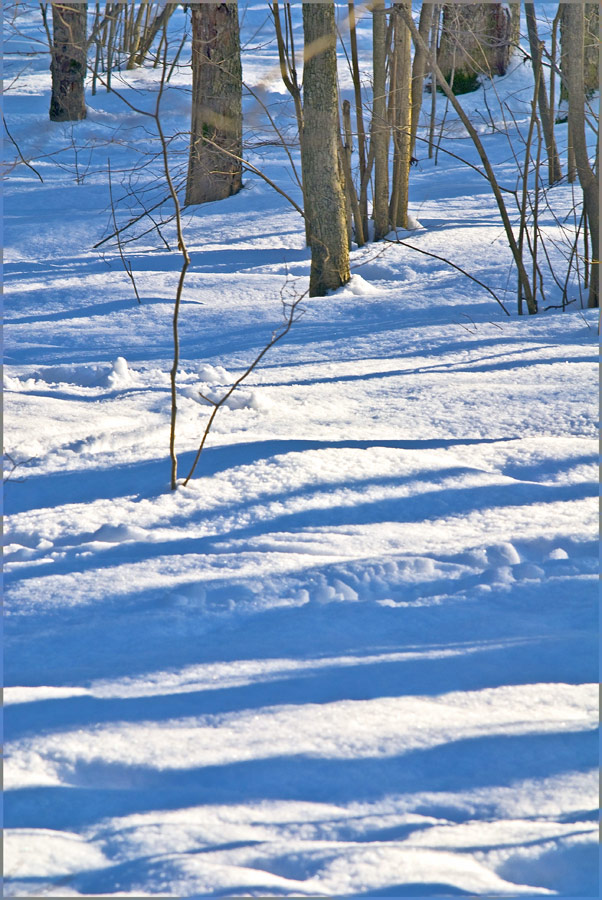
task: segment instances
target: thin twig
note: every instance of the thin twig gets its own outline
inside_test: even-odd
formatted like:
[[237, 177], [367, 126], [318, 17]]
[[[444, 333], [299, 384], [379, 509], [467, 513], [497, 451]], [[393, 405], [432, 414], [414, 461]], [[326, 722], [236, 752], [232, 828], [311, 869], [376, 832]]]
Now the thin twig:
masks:
[[9, 130], [4, 115], [3, 116], [3, 123], [6, 133], [16, 149], [19, 156], [21, 160], [27, 167], [33, 171], [43, 184], [43, 179], [41, 175], [24, 157], [17, 143], [12, 135]]
[[510, 314], [504, 305], [491, 288], [450, 260], [438, 255], [412, 245], [400, 239], [393, 240], [385, 238], [385, 243], [399, 244], [420, 253], [439, 260], [451, 266], [476, 283], [490, 293], [503, 310], [508, 317]]
[[117, 245], [123, 267], [131, 281], [138, 303], [141, 304], [141, 300], [137, 288], [131, 265], [124, 255], [117, 225], [115, 207], [113, 197], [110, 158], [108, 158], [108, 180], [110, 200], [111, 209], [114, 226], [116, 230]]

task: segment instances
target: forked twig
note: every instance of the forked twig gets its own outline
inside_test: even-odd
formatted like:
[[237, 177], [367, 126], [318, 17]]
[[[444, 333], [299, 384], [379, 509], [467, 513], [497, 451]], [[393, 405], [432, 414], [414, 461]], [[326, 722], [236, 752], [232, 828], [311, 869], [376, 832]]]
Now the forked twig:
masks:
[[195, 471], [218, 411], [223, 406], [238, 387], [251, 373], [270, 349], [285, 336], [304, 313], [304, 309], [299, 307], [300, 303], [308, 293], [309, 289], [295, 299], [291, 304], [282, 299], [285, 321], [278, 331], [273, 332], [271, 339], [263, 348], [243, 373], [224, 394], [219, 401], [215, 401], [198, 393], [201, 397], [213, 406], [213, 410], [204, 430], [201, 441], [191, 468], [182, 486], [187, 485]]

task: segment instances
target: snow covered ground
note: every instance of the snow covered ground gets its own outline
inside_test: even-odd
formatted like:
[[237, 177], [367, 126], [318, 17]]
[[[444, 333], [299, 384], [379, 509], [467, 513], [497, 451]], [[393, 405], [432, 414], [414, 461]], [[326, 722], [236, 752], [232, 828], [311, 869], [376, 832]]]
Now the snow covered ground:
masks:
[[[150, 126], [112, 94], [89, 96], [89, 118], [74, 127], [48, 123], [49, 61], [41, 54], [8, 90], [5, 112], [11, 133], [42, 179], [22, 164], [11, 172], [5, 191], [6, 301], [6, 766], [6, 896], [541, 896], [597, 896], [596, 392], [597, 313], [578, 307], [517, 318], [510, 258], [487, 184], [478, 173], [442, 151], [436, 167], [424, 149], [412, 174], [411, 209], [421, 227], [400, 236], [419, 248], [448, 257], [495, 290], [512, 313], [508, 318], [490, 295], [444, 263], [392, 243], [353, 250], [351, 283], [330, 297], [302, 301], [306, 313], [220, 413], [196, 474], [185, 489], [169, 492], [169, 380], [172, 310], [179, 263], [171, 224], [164, 229], [171, 250], [153, 233], [125, 246], [143, 303], [137, 304], [114, 245], [91, 248], [111, 231], [106, 157], [111, 158], [115, 195], [123, 197], [122, 174], [142, 159], [136, 187], [151, 199], [162, 195]], [[281, 321], [281, 292], [293, 298], [307, 288], [309, 263], [300, 215], [257, 176], [249, 175], [239, 196], [184, 213], [192, 263], [184, 291], [178, 432], [180, 475], [188, 471], [210, 410], [198, 394], [219, 396], [261, 348]], [[284, 116], [291, 109], [274, 75], [275, 49], [255, 33], [265, 18], [265, 5], [257, 2], [245, 15], [245, 75]], [[299, 200], [283, 150], [260, 146], [261, 110], [248, 98], [249, 158]], [[164, 102], [164, 124], [172, 133], [188, 128], [187, 72], [182, 68]], [[515, 165], [506, 138], [481, 120], [484, 139], [502, 179], [513, 185]], [[530, 69], [521, 64], [499, 85], [523, 114], [530, 95]], [[156, 71], [129, 74], [123, 94], [150, 107]], [[450, 114], [443, 146], [474, 161], [474, 153]], [[482, 90], [464, 99], [476, 122], [485, 110]], [[568, 213], [573, 189], [556, 187], [552, 203]], [[173, 168], [182, 177], [186, 140], [173, 144]], [[37, 34], [39, 11], [33, 7], [22, 28]], [[6, 59], [18, 71], [20, 43]], [[567, 126], [557, 126], [563, 150]]]

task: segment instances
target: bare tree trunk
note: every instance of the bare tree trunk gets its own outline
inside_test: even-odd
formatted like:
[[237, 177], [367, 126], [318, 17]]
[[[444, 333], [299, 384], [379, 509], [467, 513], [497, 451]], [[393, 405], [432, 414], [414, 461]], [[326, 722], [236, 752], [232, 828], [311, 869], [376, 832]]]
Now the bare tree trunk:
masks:
[[400, 14], [400, 6], [410, 9], [407, 3], [400, 4], [398, 0], [393, 7], [394, 25], [393, 64], [391, 68], [392, 124], [393, 128], [393, 175], [389, 214], [390, 222], [394, 227], [407, 228], [409, 178], [411, 154], [411, 125], [412, 113], [411, 94], [412, 84], [411, 61], [411, 41], [408, 29]]
[[534, 75], [538, 82], [538, 105], [545, 142], [548, 161], [548, 180], [551, 185], [561, 180], [562, 173], [554, 135], [554, 124], [551, 118], [547, 92], [543, 75], [542, 56], [542, 47], [538, 36], [534, 4], [526, 1], [525, 6], [526, 20]]
[[301, 143], [302, 174], [306, 217], [309, 221], [311, 257], [309, 296], [321, 296], [347, 282], [350, 277], [345, 197], [339, 173], [338, 158], [339, 127], [336, 54], [336, 32], [334, 2], [303, 3], [304, 53], [303, 94], [303, 133]]
[[352, 73], [354, 87], [355, 107], [357, 130], [357, 137], [359, 164], [359, 177], [360, 189], [358, 201], [362, 220], [362, 243], [368, 234], [368, 217], [367, 186], [368, 180], [366, 176], [367, 165], [366, 150], [367, 143], [363, 115], [359, 62], [357, 42], [355, 4], [353, 0], [349, 0], [348, 7], [350, 38]]
[[571, 135], [578, 177], [583, 192], [585, 212], [589, 223], [593, 254], [589, 289], [588, 306], [595, 307], [599, 305], [599, 259], [600, 244], [599, 223], [599, 181], [598, 176], [590, 165], [586, 140], [584, 64], [584, 35], [585, 27], [583, 4], [566, 3], [564, 9], [564, 21], [563, 38], [565, 45], [566, 68], [565, 72], [569, 103], [568, 110], [568, 122]]
[[[286, 32], [287, 41], [283, 35], [278, 0], [273, 0], [272, 11], [275, 27], [281, 74], [282, 79], [294, 102], [298, 128], [300, 137], [303, 126], [303, 118], [300, 86], [298, 82], [294, 48], [289, 42], [292, 42], [292, 29], [287, 27]], [[287, 26], [291, 19], [290, 3], [285, 3], [285, 22]]]
[[[433, 20], [428, 43], [430, 58], [429, 70], [430, 76], [431, 104], [429, 124], [428, 153], [428, 158], [432, 159], [434, 150], [434, 140], [436, 120], [437, 94], [437, 79], [433, 64], [436, 60], [439, 40], [439, 33], [441, 13], [441, 8], [439, 4], [436, 4], [434, 9]], [[427, 41], [423, 38], [424, 45], [427, 46]], [[435, 166], [438, 160], [435, 156]]]
[[[167, 22], [176, 8], [177, 4], [173, 2], [168, 2], [161, 12], [157, 13], [152, 21], [147, 23], [139, 40], [135, 61], [136, 66], [142, 65], [156, 37], [160, 30], [165, 28]], [[157, 61], [161, 53], [157, 52]]]
[[191, 141], [186, 193], [186, 206], [220, 200], [238, 192], [242, 185], [242, 75], [240, 55], [240, 42], [237, 3], [203, 3], [191, 6], [192, 26], [192, 60], [193, 82]]
[[355, 239], [358, 247], [363, 246], [365, 242], [361, 209], [357, 194], [353, 180], [351, 163], [352, 153], [352, 134], [350, 104], [348, 100], [343, 101], [343, 132], [344, 136], [343, 153], [343, 160], [346, 192], [353, 217], [355, 232]]
[[524, 294], [530, 314], [535, 314], [538, 310], [531, 289], [528, 276], [516, 241], [506, 205], [493, 168], [477, 132], [460, 103], [451, 90], [442, 72], [418, 31], [409, 12], [402, 6], [400, 11], [411, 34], [415, 46], [421, 44], [424, 52], [442, 90], [450, 102], [472, 140], [478, 153], [496, 200], [508, 242], [518, 271], [518, 275], [523, 287]]
[[86, 72], [86, 37], [87, 3], [74, 3], [52, 2], [53, 40], [51, 62], [52, 92], [49, 116], [52, 121], [75, 121], [84, 119], [86, 115], [84, 84]]
[[[412, 69], [411, 102], [411, 141], [410, 154], [414, 155], [424, 88], [424, 81], [426, 65], [426, 57], [421, 47], [416, 47], [414, 53], [414, 57]], [[418, 29], [425, 43], [428, 44], [430, 31], [432, 26], [435, 4], [428, 2], [423, 2], [421, 9]]]
[[[599, 89], [600, 67], [600, 16], [598, 3], [584, 2], [577, 0], [570, 0], [576, 3], [580, 10], [584, 19], [583, 37], [584, 41], [583, 56], [583, 74], [585, 91], [588, 96]], [[558, 16], [560, 20], [561, 66], [562, 77], [560, 91], [560, 101], [568, 101], [568, 84], [566, 72], [568, 62], [566, 55], [568, 45], [566, 32], [567, 22], [565, 11], [569, 3], [561, 2], [558, 7]]]
[[584, 78], [585, 90], [589, 94], [599, 90], [600, 84], [600, 9], [598, 3], [586, 2], [585, 7], [584, 59]]
[[386, 88], [386, 17], [384, 0], [374, 0], [372, 7], [373, 19], [373, 109], [371, 142], [374, 148], [374, 240], [380, 240], [390, 231], [390, 225], [388, 203], [389, 184], [388, 169], [389, 124], [387, 119]]
[[512, 10], [507, 4], [490, 2], [486, 3], [464, 3], [448, 4], [444, 6], [442, 32], [438, 58], [438, 65], [448, 81], [452, 70], [454, 74], [454, 94], [474, 90], [478, 85], [477, 74], [501, 75], [506, 72], [513, 49], [513, 31]]

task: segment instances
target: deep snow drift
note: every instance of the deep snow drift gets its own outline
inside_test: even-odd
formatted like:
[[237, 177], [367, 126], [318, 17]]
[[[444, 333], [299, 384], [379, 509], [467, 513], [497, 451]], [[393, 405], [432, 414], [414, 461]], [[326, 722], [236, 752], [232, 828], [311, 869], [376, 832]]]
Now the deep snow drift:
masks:
[[[125, 246], [143, 302], [137, 305], [114, 244], [91, 248], [112, 230], [106, 167], [110, 155], [121, 225], [139, 208], [125, 194], [127, 171], [143, 163], [133, 184], [148, 205], [165, 195], [150, 125], [111, 94], [89, 96], [89, 118], [73, 127], [48, 123], [49, 61], [40, 53], [7, 92], [5, 116], [21, 151], [44, 179], [20, 164], [6, 184], [6, 487], [6, 895], [341, 896], [541, 895], [598, 896], [596, 826], [596, 313], [575, 305], [531, 318], [515, 316], [514, 278], [499, 219], [484, 178], [442, 150], [436, 167], [423, 148], [411, 178], [411, 209], [420, 226], [402, 239], [452, 260], [498, 292], [512, 314], [508, 318], [490, 295], [447, 265], [396, 244], [369, 245], [352, 253], [353, 280], [331, 297], [302, 301], [306, 313], [221, 412], [193, 480], [173, 494], [169, 489], [168, 430], [172, 308], [179, 263], [172, 224], [163, 228], [169, 249], [154, 231]], [[177, 446], [182, 477], [190, 466], [210, 409], [200, 395], [219, 398], [281, 323], [281, 293], [293, 298], [307, 288], [309, 263], [300, 216], [260, 178], [249, 174], [239, 196], [184, 213], [192, 263], [184, 291]], [[264, 3], [245, 10], [245, 76], [286, 128], [291, 108], [279, 82]], [[255, 101], [246, 99], [248, 156], [299, 201], [283, 150], [261, 144], [270, 127]], [[164, 126], [173, 134], [188, 128], [189, 74], [183, 65], [164, 99]], [[529, 67], [521, 64], [498, 83], [524, 121], [532, 87]], [[516, 165], [504, 134], [484, 123], [483, 135], [501, 178], [514, 185]], [[150, 107], [156, 70], [133, 71], [119, 86], [124, 95]], [[453, 115], [447, 115], [443, 146], [476, 161]], [[565, 214], [574, 203], [571, 186], [560, 185], [550, 201]], [[477, 121], [485, 121], [483, 90], [463, 100]], [[7, 48], [7, 65], [20, 70], [24, 37]], [[184, 172], [186, 141], [172, 143], [174, 172]], [[40, 36], [39, 10], [21, 21], [24, 34]], [[366, 21], [359, 32], [367, 70], [370, 32]], [[565, 149], [567, 126], [557, 125], [559, 144]]]

